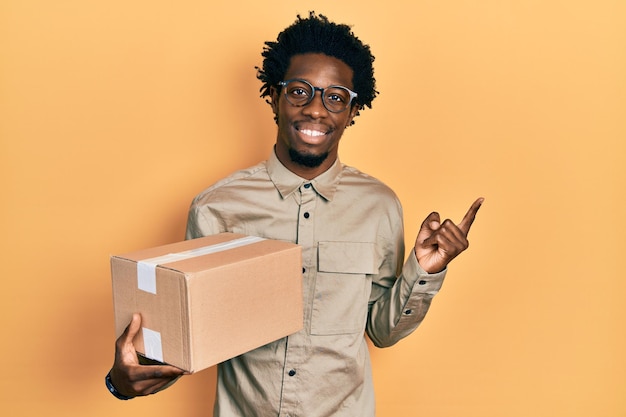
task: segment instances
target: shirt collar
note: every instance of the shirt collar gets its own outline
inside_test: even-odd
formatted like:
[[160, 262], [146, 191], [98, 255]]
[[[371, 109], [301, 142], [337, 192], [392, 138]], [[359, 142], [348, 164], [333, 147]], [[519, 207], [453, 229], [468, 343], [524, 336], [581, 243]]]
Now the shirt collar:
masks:
[[333, 198], [342, 173], [342, 165], [338, 157], [330, 168], [310, 181], [298, 176], [286, 168], [278, 159], [273, 150], [267, 162], [268, 175], [283, 198], [286, 198], [306, 182], [311, 183], [316, 192], [322, 196], [326, 200], [331, 201]]

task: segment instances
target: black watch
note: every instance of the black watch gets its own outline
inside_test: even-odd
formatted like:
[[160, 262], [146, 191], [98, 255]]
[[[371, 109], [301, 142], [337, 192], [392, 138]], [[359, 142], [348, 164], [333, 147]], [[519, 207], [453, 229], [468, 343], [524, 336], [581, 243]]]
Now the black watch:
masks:
[[112, 383], [111, 379], [110, 372], [106, 375], [105, 379], [105, 383], [107, 388], [112, 395], [121, 400], [129, 400], [135, 397], [132, 397], [126, 396], [120, 393], [115, 387]]

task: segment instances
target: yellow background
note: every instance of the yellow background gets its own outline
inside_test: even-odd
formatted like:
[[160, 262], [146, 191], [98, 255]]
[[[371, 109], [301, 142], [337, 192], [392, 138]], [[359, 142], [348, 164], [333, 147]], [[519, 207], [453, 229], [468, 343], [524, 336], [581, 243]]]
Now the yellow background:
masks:
[[3, 416], [209, 416], [213, 397], [215, 368], [187, 377], [160, 395], [120, 403], [108, 394], [102, 380], [113, 360], [114, 337], [108, 255], [182, 239], [188, 206], [194, 194], [230, 172], [267, 158], [276, 133], [270, 109], [259, 97], [255, 73], [264, 41], [271, 40], [300, 13], [313, 9], [349, 25], [374, 51], [379, 96], [346, 133], [340, 152], [343, 161], [382, 179], [395, 189], [404, 205], [408, 245], [422, 220], [432, 209], [458, 221], [476, 196], [487, 197], [470, 235], [472, 247], [452, 264], [446, 282], [422, 328], [393, 348], [372, 351], [379, 416], [480, 417], [626, 416], [626, 286], [621, 263], [625, 256], [626, 208], [626, 4], [623, 0], [515, 1], [494, 0], [338, 1], [166, 1], [4, 0], [0, 4], [0, 172], [2, 288], [0, 298], [1, 347], [0, 412]]

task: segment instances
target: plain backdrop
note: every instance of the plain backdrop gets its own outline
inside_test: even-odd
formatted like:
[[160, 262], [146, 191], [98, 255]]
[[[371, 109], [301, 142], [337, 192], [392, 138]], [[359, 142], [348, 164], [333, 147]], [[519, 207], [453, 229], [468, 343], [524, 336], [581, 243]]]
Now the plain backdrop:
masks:
[[341, 139], [340, 159], [388, 183], [404, 204], [407, 246], [411, 247], [421, 221], [434, 209], [458, 222], [476, 196], [487, 198], [470, 234], [470, 249], [455, 260], [425, 322], [414, 334], [390, 349], [372, 349], [378, 416], [479, 417], [618, 417], [626, 415], [626, 286], [621, 263], [625, 256], [626, 208], [626, 2], [619, 0], [278, 1], [134, 0], [3, 0], [0, 4], [0, 246], [2, 260], [0, 410], [2, 416], [211, 416], [215, 384], [215, 368], [187, 377], [160, 394], [127, 402], [116, 401], [105, 389], [103, 379], [113, 360], [114, 338], [109, 256], [183, 239], [188, 206], [195, 194], [232, 171], [267, 159], [277, 131], [268, 105], [260, 98], [255, 66], [260, 65], [263, 43], [311, 9], [349, 25], [374, 51], [378, 97]]

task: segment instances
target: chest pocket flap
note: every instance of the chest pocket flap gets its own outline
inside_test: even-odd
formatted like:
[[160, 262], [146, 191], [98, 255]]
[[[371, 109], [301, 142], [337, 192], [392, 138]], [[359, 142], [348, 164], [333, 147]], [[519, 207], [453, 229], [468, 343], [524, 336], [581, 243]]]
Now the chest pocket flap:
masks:
[[375, 244], [371, 242], [336, 242], [324, 241], [318, 243], [318, 270], [321, 272], [363, 274], [374, 274], [378, 273], [378, 267], [379, 263]]

